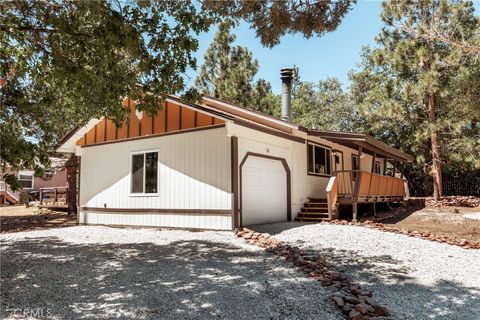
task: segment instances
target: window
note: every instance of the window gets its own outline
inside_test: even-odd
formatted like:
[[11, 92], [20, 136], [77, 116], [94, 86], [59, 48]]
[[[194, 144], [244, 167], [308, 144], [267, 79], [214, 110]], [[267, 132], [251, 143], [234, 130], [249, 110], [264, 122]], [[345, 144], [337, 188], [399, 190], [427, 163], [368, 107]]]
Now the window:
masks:
[[20, 171], [19, 174], [18, 178], [19, 182], [25, 190], [26, 189], [33, 189], [34, 174], [30, 171]]
[[358, 161], [358, 157], [357, 155], [353, 155], [352, 153], [352, 170], [359, 170]]
[[327, 148], [317, 145], [309, 143], [308, 146], [308, 173], [316, 175], [331, 175], [331, 150]]
[[136, 194], [156, 194], [158, 191], [158, 152], [149, 152], [145, 153], [137, 153], [132, 155], [132, 159], [131, 164], [132, 164], [131, 183], [131, 193]]
[[381, 166], [379, 161], [375, 161], [374, 164], [374, 168], [373, 173], [377, 174], [381, 174]]

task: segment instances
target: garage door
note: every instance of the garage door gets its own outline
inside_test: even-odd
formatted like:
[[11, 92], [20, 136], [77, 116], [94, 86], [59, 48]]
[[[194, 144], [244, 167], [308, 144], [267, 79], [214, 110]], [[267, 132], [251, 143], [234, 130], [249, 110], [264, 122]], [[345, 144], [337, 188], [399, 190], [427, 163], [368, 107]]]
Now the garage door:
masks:
[[277, 160], [254, 156], [249, 156], [243, 165], [242, 170], [242, 223], [244, 226], [249, 225], [276, 222], [287, 221], [287, 173], [281, 161]]

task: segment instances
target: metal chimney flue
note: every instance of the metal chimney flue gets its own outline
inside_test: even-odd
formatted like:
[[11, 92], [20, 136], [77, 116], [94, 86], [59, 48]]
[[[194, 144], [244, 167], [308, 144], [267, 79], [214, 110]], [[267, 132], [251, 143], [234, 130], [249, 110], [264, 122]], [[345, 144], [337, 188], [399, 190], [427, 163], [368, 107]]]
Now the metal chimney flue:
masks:
[[291, 89], [293, 77], [293, 68], [282, 68], [281, 71], [282, 88], [281, 97], [281, 119], [290, 122], [291, 120]]

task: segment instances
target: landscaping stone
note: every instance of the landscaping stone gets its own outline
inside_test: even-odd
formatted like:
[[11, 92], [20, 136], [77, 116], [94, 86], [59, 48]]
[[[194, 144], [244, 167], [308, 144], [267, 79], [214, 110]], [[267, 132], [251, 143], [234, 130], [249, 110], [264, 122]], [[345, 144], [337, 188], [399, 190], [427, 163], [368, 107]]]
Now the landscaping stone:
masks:
[[249, 243], [264, 248], [266, 252], [284, 257], [287, 262], [290, 262], [301, 270], [306, 276], [318, 280], [323, 287], [328, 287], [331, 292], [331, 298], [334, 303], [348, 318], [353, 320], [366, 319], [373, 317], [388, 315], [388, 310], [372, 299], [372, 292], [361, 288], [358, 284], [354, 284], [346, 275], [328, 264], [324, 256], [319, 256], [315, 257], [306, 255], [299, 247], [288, 245], [276, 239], [267, 233], [263, 234], [247, 228], [237, 230], [236, 235], [244, 239]]

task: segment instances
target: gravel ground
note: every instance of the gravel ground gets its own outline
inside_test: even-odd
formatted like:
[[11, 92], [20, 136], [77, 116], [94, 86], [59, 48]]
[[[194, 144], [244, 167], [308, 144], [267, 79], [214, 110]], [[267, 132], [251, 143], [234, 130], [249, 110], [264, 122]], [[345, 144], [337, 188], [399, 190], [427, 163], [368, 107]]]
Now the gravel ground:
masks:
[[326, 291], [316, 281], [305, 278], [302, 274], [289, 267], [282, 259], [267, 254], [235, 237], [229, 232], [197, 232], [145, 229], [126, 229], [95, 226], [79, 226], [66, 228], [14, 233], [0, 235], [1, 247], [1, 319], [27, 318], [28, 313], [34, 318], [65, 319], [214, 319], [341, 319], [341, 315], [328, 300]]
[[325, 255], [327, 259], [363, 285], [373, 290], [376, 298], [389, 308], [393, 319], [445, 319], [480, 320], [480, 250], [469, 250], [449, 245], [361, 227], [324, 224], [303, 224], [291, 222], [258, 226], [254, 229], [261, 232], [268, 232], [279, 239], [297, 245], [305, 250]]

